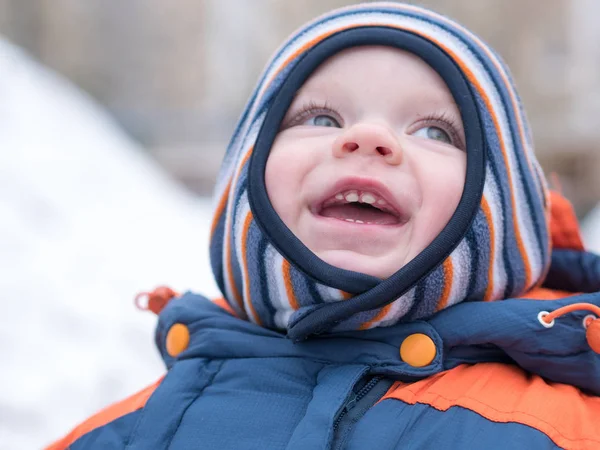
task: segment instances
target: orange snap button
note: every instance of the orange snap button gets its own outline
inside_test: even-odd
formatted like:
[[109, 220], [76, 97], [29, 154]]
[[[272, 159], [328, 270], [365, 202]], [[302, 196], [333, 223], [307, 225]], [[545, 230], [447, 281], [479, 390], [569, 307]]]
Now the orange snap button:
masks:
[[170, 356], [175, 357], [185, 350], [189, 346], [190, 335], [189, 331], [186, 325], [179, 323], [175, 323], [169, 330], [166, 339], [166, 348], [167, 352]]
[[409, 336], [404, 340], [400, 348], [400, 355], [402, 360], [413, 367], [423, 367], [429, 365], [435, 358], [437, 351], [435, 344], [429, 336], [421, 333], [417, 333]]

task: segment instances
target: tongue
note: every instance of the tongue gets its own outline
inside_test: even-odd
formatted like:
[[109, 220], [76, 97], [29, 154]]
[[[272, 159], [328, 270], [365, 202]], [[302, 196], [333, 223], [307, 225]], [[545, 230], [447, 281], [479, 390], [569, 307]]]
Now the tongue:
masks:
[[350, 204], [337, 205], [333, 205], [326, 207], [321, 210], [320, 215], [327, 217], [336, 218], [342, 220], [350, 219], [354, 221], [358, 220], [367, 223], [386, 225], [399, 224], [399, 219], [394, 215], [365, 204], [349, 203]]

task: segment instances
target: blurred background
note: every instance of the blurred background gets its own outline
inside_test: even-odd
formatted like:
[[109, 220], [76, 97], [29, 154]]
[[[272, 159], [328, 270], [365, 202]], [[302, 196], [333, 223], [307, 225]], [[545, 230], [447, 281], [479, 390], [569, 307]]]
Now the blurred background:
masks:
[[[151, 344], [155, 317], [134, 311], [131, 299], [136, 292], [165, 283], [181, 290], [193, 289], [211, 296], [218, 295], [208, 264], [207, 247], [211, 190], [228, 137], [268, 57], [288, 34], [311, 18], [333, 8], [358, 2], [346, 0], [175, 0], [83, 1], [75, 0], [0, 0], [0, 254], [3, 318], [0, 328], [0, 353], [4, 362], [0, 377], [0, 449], [38, 448], [64, 433], [78, 421], [103, 406], [154, 381], [164, 370]], [[600, 2], [592, 0], [520, 0], [425, 0], [409, 2], [429, 7], [458, 20], [492, 45], [511, 67], [533, 129], [537, 154], [546, 173], [556, 173], [563, 193], [572, 200], [585, 228], [587, 245], [600, 251], [600, 180], [600, 16]]]

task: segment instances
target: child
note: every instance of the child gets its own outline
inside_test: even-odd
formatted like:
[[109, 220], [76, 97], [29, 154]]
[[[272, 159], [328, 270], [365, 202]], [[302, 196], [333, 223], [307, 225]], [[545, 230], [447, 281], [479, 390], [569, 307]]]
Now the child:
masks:
[[281, 47], [264, 73], [233, 135], [219, 177], [211, 242], [211, 266], [225, 298], [214, 303], [190, 292], [180, 297], [165, 288], [149, 295], [149, 308], [160, 314], [155, 340], [169, 370], [160, 381], [86, 421], [50, 449], [126, 448], [131, 449], [325, 449], [600, 448], [600, 320], [600, 258], [583, 251], [572, 210], [565, 200], [549, 191], [534, 155], [525, 117], [506, 68], [493, 51], [468, 31], [444, 17], [416, 7], [394, 3], [369, 3], [335, 11], [305, 26]]

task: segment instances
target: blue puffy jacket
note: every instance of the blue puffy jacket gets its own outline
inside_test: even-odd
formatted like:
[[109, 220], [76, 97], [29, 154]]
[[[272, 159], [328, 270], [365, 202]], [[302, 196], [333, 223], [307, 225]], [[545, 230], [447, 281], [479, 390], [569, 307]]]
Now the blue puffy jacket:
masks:
[[[600, 271], [600, 257], [584, 252], [571, 214], [550, 196], [535, 158], [526, 121], [509, 74], [496, 53], [466, 29], [444, 17], [410, 5], [388, 2], [358, 5], [330, 13], [303, 27], [277, 51], [250, 99], [231, 140], [218, 179], [210, 249], [212, 269], [227, 309], [193, 293], [174, 298], [160, 312], [156, 340], [169, 372], [157, 383], [97, 414], [50, 449], [318, 449], [492, 449], [600, 449]], [[299, 87], [322, 62], [339, 51], [358, 45], [388, 45], [414, 53], [431, 66], [445, 82], [461, 113], [466, 139], [466, 180], [462, 198], [450, 222], [419, 255], [385, 280], [334, 267], [317, 258], [284, 224], [269, 202], [264, 177], [267, 158], [286, 111]]]
[[[156, 340], [169, 372], [154, 385], [92, 418], [50, 449], [265, 449], [460, 449], [464, 448], [503, 449], [600, 449], [600, 356], [593, 351], [593, 333], [586, 334], [584, 319], [589, 313], [585, 308], [600, 307], [600, 292], [549, 300], [553, 292], [541, 288], [530, 295], [541, 299], [518, 299], [487, 303], [481, 302], [463, 303], [443, 311], [428, 320], [363, 331], [348, 332], [295, 343], [281, 334], [237, 318], [217, 304], [191, 292], [173, 300], [160, 312]], [[600, 257], [576, 250], [555, 250], [551, 272], [554, 287], [579, 286], [579, 291], [592, 291], [600, 289]], [[180, 330], [189, 330], [189, 341], [175, 358], [166, 349], [169, 332], [177, 323]], [[546, 328], [538, 318], [541, 311], [551, 311], [578, 303], [586, 304], [555, 319], [554, 326]], [[411, 354], [411, 340], [417, 355], [431, 354], [433, 358], [427, 365]]]

